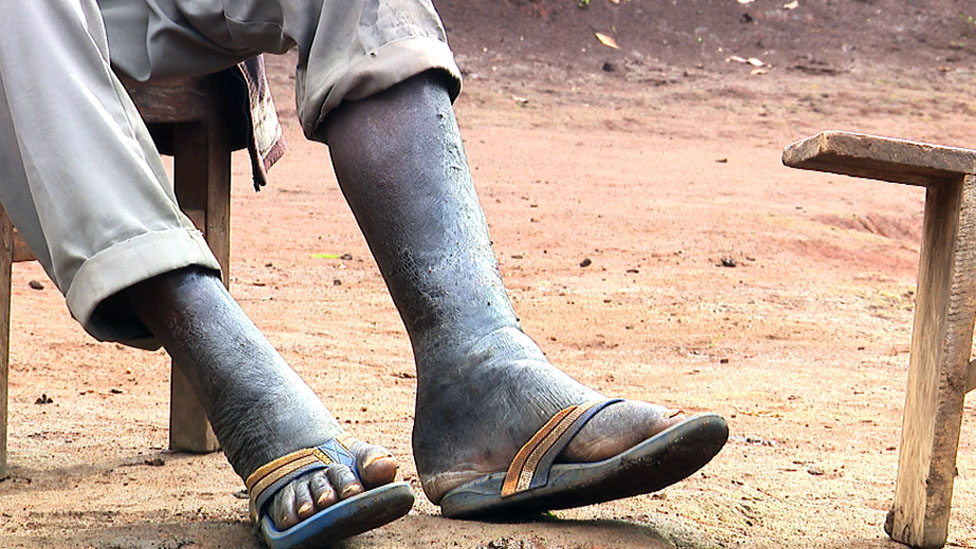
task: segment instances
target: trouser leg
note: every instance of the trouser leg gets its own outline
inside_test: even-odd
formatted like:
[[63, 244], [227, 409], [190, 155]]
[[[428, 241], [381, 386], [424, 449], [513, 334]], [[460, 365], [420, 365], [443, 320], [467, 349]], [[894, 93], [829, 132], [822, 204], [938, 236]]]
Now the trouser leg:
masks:
[[5, 13], [0, 23], [0, 126], [0, 157], [8, 167], [0, 199], [68, 301], [72, 313], [96, 338], [126, 340], [146, 334], [140, 324], [106, 316], [98, 306], [105, 298], [138, 281], [188, 265], [219, 268], [201, 236], [180, 212], [148, 133], [110, 66], [140, 79], [211, 72], [261, 52], [280, 52], [296, 45], [300, 49], [296, 95], [303, 126], [307, 135], [325, 140], [318, 131], [328, 113], [342, 101], [362, 98], [387, 88], [415, 74], [433, 69], [446, 74], [452, 94], [459, 90], [459, 75], [430, 0], [351, 0], [340, 2], [293, 0], [243, 0], [231, 3], [172, 0], [58, 0], [47, 2], [0, 1]]
[[306, 135], [324, 141], [318, 130], [328, 114], [344, 100], [362, 99], [430, 69], [444, 73], [453, 97], [460, 89], [460, 74], [446, 41], [445, 31], [430, 0], [194, 0], [97, 0], [106, 22], [112, 61], [117, 70], [137, 80], [211, 73], [261, 53], [282, 53], [297, 46], [296, 98], [299, 116]]
[[140, 280], [187, 265], [220, 269], [201, 236], [180, 212], [172, 189], [143, 121], [110, 67], [105, 30], [94, 0], [54, 0], [42, 2], [3, 0], [0, 32], [0, 157], [5, 173], [0, 176], [0, 200], [60, 290], [65, 294], [72, 313], [94, 336], [104, 339], [127, 339], [146, 334], [139, 326], [92, 317], [98, 302]]

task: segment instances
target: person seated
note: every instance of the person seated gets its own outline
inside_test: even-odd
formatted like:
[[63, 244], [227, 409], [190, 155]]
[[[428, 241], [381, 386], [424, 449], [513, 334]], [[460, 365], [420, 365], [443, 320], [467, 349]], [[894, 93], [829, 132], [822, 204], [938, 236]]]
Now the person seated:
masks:
[[441, 23], [429, 0], [239, 0], [61, 0], [53, 2], [7, 2], [0, 23], [0, 164], [5, 168], [0, 200], [85, 329], [99, 340], [163, 346], [176, 360], [203, 405], [225, 455], [250, 492], [252, 517], [270, 546], [331, 542], [379, 526], [406, 514], [414, 500], [408, 485], [397, 481], [398, 461], [388, 450], [353, 438], [248, 318], [221, 283], [218, 264], [191, 222], [181, 212], [150, 137], [115, 73], [139, 80], [212, 73], [260, 53], [282, 53], [297, 46], [297, 110], [307, 137], [328, 145], [336, 177], [384, 278], [411, 341], [418, 376], [412, 451], [424, 492], [448, 517], [492, 517], [579, 506], [654, 491], [694, 473], [718, 452], [729, 435], [723, 418], [709, 414], [693, 417], [647, 402], [611, 399], [583, 385], [550, 364], [535, 342], [522, 331], [501, 279], [483, 213], [476, 196], [451, 102], [460, 91], [460, 77]]

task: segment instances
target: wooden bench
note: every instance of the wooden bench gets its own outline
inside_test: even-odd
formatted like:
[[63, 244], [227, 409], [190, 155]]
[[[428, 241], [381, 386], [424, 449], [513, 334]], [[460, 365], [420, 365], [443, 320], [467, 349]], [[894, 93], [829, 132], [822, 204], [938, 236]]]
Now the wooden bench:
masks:
[[845, 132], [824, 132], [788, 146], [783, 153], [783, 163], [788, 166], [926, 187], [923, 229], [907, 391], [894, 502], [884, 527], [892, 539], [914, 547], [942, 547], [946, 544], [965, 394], [976, 387], [976, 361], [970, 360], [976, 314], [976, 151]]
[[[246, 98], [239, 96], [229, 80], [232, 76], [225, 72], [207, 76], [145, 84], [126, 82], [127, 88], [145, 120], [160, 151], [174, 156], [174, 184], [180, 207], [202, 232], [221, 265], [225, 286], [229, 280], [229, 236], [231, 151], [246, 146], [246, 137], [241, 136], [240, 116], [231, 109], [240, 110]], [[11, 225], [10, 220], [0, 206], [0, 479], [6, 475], [7, 393], [9, 355], [11, 262], [34, 260], [34, 256]], [[209, 423], [188, 382], [173, 363], [172, 372], [170, 418], [170, 447], [176, 451], [209, 452], [219, 448]]]

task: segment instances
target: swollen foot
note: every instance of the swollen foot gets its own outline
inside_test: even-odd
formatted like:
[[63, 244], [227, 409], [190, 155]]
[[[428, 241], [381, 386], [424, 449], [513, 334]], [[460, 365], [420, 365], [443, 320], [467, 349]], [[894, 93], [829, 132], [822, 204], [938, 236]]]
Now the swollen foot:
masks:
[[[256, 328], [213, 273], [188, 268], [151, 278], [122, 292], [107, 305], [134, 315], [156, 336], [178, 364], [203, 405], [223, 451], [237, 474], [248, 482], [252, 498], [260, 500], [256, 510], [267, 512], [279, 530], [291, 528], [319, 511], [368, 490], [394, 481], [398, 464], [388, 450], [349, 438], [321, 401]], [[357, 533], [397, 518], [389, 513], [376, 511], [363, 504], [345, 518], [340, 533]], [[412, 501], [409, 491], [393, 494], [404, 514]], [[332, 444], [328, 449], [302, 456], [303, 462], [294, 460], [295, 453]], [[360, 517], [368, 528], [359, 528], [356, 522]], [[265, 481], [255, 481], [257, 471]]]
[[[453, 357], [463, 368], [438, 367], [442, 375], [429, 378], [421, 377], [413, 443], [418, 470], [426, 495], [435, 503], [454, 488], [486, 475], [506, 471], [520, 448], [559, 411], [571, 405], [606, 400], [604, 396], [582, 385], [551, 365], [528, 337], [514, 328], [497, 332], [470, 347], [465, 359]], [[617, 455], [688, 418], [682, 412], [640, 401], [623, 401], [608, 406], [597, 413], [585, 424], [556, 458], [556, 463], [584, 463], [600, 461]]]

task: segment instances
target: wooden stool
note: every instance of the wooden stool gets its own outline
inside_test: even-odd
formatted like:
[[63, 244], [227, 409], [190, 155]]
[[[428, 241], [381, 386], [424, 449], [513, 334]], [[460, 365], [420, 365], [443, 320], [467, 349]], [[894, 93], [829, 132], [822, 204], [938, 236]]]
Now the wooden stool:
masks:
[[[180, 207], [202, 232], [221, 266], [225, 286], [229, 280], [230, 151], [246, 146], [246, 140], [239, 135], [241, 127], [234, 110], [246, 109], [246, 98], [237, 96], [226, 72], [213, 75], [145, 84], [126, 81], [127, 88], [145, 120], [160, 151], [174, 156], [174, 185]], [[0, 478], [6, 475], [7, 384], [8, 378], [11, 263], [36, 259], [12, 227], [9, 219], [0, 206]], [[170, 447], [175, 450], [195, 452], [211, 452], [219, 447], [204, 411], [180, 370], [173, 363], [172, 373], [170, 419]]]
[[976, 387], [976, 361], [970, 361], [976, 311], [976, 151], [845, 132], [824, 132], [786, 147], [782, 162], [788, 166], [926, 187], [925, 209], [906, 401], [894, 502], [884, 527], [892, 539], [916, 547], [942, 547], [946, 543], [965, 394]]

